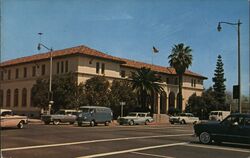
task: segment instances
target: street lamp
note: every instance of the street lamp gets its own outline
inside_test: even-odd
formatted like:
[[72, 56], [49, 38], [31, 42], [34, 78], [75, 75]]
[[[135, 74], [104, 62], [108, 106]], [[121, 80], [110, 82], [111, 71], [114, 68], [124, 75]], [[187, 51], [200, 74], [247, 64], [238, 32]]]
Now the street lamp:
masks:
[[241, 74], [240, 69], [241, 71], [240, 66], [240, 24], [242, 24], [239, 19], [237, 23], [223, 22], [219, 22], [217, 28], [218, 31], [220, 32], [222, 28], [221, 25], [221, 24], [236, 25], [237, 25], [238, 35], [238, 112], [241, 113]]
[[[51, 112], [51, 107], [53, 104], [54, 103], [53, 98], [53, 94], [51, 88], [52, 90], [51, 86], [52, 88], [52, 71], [53, 69], [52, 64], [53, 66], [52, 62], [53, 58], [52, 60], [52, 55], [53, 49], [51, 48], [46, 47], [45, 45], [40, 42], [39, 44], [38, 42], [38, 46], [37, 49], [40, 50], [41, 48], [42, 47], [43, 47], [50, 51], [50, 69], [49, 73], [50, 71], [49, 76], [49, 97], [48, 95], [49, 99], [49, 102], [48, 109], [49, 107], [48, 111], [50, 115]], [[42, 35], [42, 33], [37, 33], [40, 35]]]

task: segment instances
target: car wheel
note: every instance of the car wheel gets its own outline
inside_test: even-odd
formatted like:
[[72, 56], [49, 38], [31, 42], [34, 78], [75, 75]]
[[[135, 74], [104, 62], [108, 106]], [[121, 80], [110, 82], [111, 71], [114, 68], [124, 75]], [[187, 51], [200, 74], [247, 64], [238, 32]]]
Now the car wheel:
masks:
[[169, 122], [172, 124], [174, 124], [174, 122]]
[[107, 121], [105, 122], [105, 126], [109, 126], [109, 123], [111, 122]]
[[130, 120], [129, 123], [130, 126], [134, 125], [134, 121], [132, 120]]
[[76, 122], [70, 122], [71, 125], [75, 123]]
[[23, 121], [19, 122], [20, 123], [16, 126], [20, 129], [21, 129], [25, 126], [24, 125]]
[[210, 144], [212, 140], [211, 137], [211, 135], [207, 132], [203, 132], [199, 135], [199, 139], [201, 143], [206, 144]]
[[145, 125], [148, 125], [150, 123], [149, 120], [146, 120], [145, 123]]
[[179, 123], [182, 124], [186, 124], [185, 120], [183, 120]]
[[47, 125], [51, 123], [49, 121], [45, 121], [44, 124]]
[[82, 126], [82, 122], [78, 122], [78, 124], [77, 122], [78, 126]]
[[93, 120], [91, 121], [90, 122], [90, 126], [93, 127], [95, 126], [95, 121]]
[[60, 120], [54, 120], [53, 123], [54, 125], [58, 125], [60, 122]]

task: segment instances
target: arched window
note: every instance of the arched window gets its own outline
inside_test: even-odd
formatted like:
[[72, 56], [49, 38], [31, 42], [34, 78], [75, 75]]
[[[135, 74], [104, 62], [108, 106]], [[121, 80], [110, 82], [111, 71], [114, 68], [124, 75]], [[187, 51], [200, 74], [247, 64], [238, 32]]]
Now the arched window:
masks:
[[3, 107], [3, 90], [0, 90], [0, 107]]
[[25, 88], [23, 88], [22, 93], [22, 106], [25, 107], [27, 106], [27, 89]]
[[17, 107], [18, 105], [18, 100], [19, 102], [18, 97], [19, 94], [18, 89], [15, 89], [14, 94], [14, 107]]
[[9, 89], [7, 90], [6, 99], [6, 106], [9, 107], [10, 107], [11, 95], [11, 90]]

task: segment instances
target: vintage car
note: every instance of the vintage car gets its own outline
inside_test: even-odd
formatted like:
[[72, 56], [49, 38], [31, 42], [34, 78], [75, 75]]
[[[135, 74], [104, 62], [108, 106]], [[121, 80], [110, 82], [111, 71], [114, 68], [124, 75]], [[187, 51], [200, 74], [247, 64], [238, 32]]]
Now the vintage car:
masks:
[[111, 109], [107, 107], [97, 106], [81, 106], [79, 109], [80, 111], [78, 115], [77, 120], [78, 126], [82, 126], [84, 124], [89, 124], [91, 127], [96, 126], [101, 123], [107, 126], [112, 122], [113, 117], [113, 113]]
[[182, 113], [180, 114], [179, 114], [175, 116], [170, 116], [169, 118], [169, 122], [172, 124], [176, 123], [185, 124], [190, 123], [195, 124], [199, 122], [199, 118], [197, 117], [193, 117], [195, 116], [191, 113]]
[[208, 144], [212, 142], [213, 141], [217, 143], [226, 142], [242, 143], [246, 143], [250, 144], [250, 114], [231, 114], [221, 122], [215, 121], [201, 122], [195, 125], [194, 126], [195, 135], [199, 137], [199, 141], [204, 144]]
[[78, 112], [77, 110], [70, 110], [66, 109], [62, 109], [60, 110], [54, 114], [49, 114], [43, 115], [42, 114], [41, 119], [44, 123], [45, 124], [50, 124], [51, 122], [55, 125], [58, 125], [60, 123], [67, 123], [74, 124], [76, 120]]
[[126, 117], [121, 117], [117, 119], [117, 120], [120, 125], [127, 124], [129, 125], [142, 124], [146, 125], [154, 121], [152, 117], [148, 114], [150, 113], [138, 112], [133, 112], [129, 113]]
[[0, 109], [1, 119], [0, 127], [2, 128], [9, 127], [16, 127], [21, 129], [25, 126], [24, 125], [28, 124], [28, 120], [27, 116], [23, 116], [15, 115], [13, 114], [12, 110], [8, 109]]

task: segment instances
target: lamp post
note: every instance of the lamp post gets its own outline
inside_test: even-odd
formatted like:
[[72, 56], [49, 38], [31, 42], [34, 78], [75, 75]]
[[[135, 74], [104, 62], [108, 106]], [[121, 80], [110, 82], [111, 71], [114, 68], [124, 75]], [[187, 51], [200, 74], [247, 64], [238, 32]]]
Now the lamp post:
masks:
[[[53, 65], [52, 61], [53, 63], [52, 54], [53, 49], [51, 48], [46, 47], [45, 45], [40, 42], [39, 44], [38, 42], [38, 46], [37, 49], [40, 50], [41, 48], [42, 47], [43, 47], [50, 51], [50, 69], [49, 73], [50, 71], [49, 76], [49, 97], [48, 95], [49, 99], [49, 103], [48, 108], [49, 108], [48, 111], [49, 115], [51, 112], [51, 106], [52, 106], [54, 102], [53, 103], [53, 98], [52, 87], [51, 89], [52, 85], [52, 72], [53, 68], [52, 65]], [[42, 35], [42, 33], [37, 33], [40, 35]]]
[[126, 106], [126, 103], [124, 102], [120, 102], [121, 108], [121, 117], [123, 117], [123, 110], [124, 112], [123, 108], [125, 104]]
[[241, 74], [240, 69], [241, 71], [240, 66], [240, 24], [243, 24], [240, 21], [239, 19], [237, 23], [223, 22], [223, 21], [218, 23], [217, 30], [220, 31], [221, 31], [222, 27], [221, 28], [221, 24], [235, 25], [237, 26], [238, 38], [238, 112], [241, 113]]

